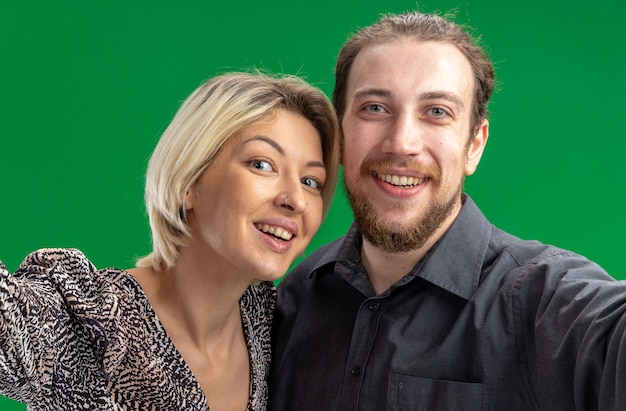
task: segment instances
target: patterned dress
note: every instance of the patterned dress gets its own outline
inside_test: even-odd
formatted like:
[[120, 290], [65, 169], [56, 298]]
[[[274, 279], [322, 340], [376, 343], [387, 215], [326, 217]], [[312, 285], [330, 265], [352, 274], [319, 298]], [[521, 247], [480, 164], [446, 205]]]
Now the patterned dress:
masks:
[[[0, 393], [28, 405], [30, 410], [209, 410], [207, 401], [198, 382], [173, 344], [137, 282], [131, 274], [118, 269], [97, 270], [80, 251], [72, 249], [44, 249], [30, 254], [12, 276], [0, 261]], [[265, 410], [267, 401], [267, 379], [271, 358], [269, 333], [275, 304], [275, 291], [272, 282], [264, 282], [249, 287], [240, 300], [241, 315], [250, 358], [251, 388], [247, 411]]]

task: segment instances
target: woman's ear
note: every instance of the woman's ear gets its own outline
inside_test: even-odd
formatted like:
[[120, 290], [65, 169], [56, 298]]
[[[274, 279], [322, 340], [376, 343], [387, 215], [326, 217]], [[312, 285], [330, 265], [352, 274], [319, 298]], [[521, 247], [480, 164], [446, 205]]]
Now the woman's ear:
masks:
[[193, 202], [195, 195], [195, 190], [194, 185], [187, 190], [183, 200], [183, 203], [180, 208], [181, 219], [183, 215], [186, 216], [188, 211], [192, 209], [193, 209]]

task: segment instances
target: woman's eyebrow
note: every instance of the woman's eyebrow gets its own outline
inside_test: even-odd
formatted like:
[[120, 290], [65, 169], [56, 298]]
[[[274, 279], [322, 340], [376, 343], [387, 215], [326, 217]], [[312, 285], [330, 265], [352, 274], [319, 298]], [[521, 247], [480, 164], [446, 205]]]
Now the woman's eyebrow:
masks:
[[262, 135], [256, 135], [252, 137], [243, 142], [244, 145], [253, 141], [262, 141], [266, 143], [272, 147], [279, 153], [284, 156], [285, 152], [283, 148], [275, 141], [269, 137]]

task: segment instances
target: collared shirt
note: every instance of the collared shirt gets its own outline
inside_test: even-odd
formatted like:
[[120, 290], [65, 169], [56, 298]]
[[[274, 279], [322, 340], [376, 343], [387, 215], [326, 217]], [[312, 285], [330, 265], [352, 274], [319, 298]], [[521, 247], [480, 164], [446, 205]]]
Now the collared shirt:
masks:
[[470, 198], [464, 195], [464, 204], [458, 217], [446, 234], [408, 274], [379, 296], [375, 295], [360, 259], [361, 237], [357, 226], [352, 226], [346, 236], [317, 250], [279, 284], [274, 334], [274, 359], [270, 382], [270, 409], [279, 411], [396, 410], [626, 410], [626, 282], [616, 281], [596, 264], [577, 254], [534, 241], [523, 241], [491, 225]]

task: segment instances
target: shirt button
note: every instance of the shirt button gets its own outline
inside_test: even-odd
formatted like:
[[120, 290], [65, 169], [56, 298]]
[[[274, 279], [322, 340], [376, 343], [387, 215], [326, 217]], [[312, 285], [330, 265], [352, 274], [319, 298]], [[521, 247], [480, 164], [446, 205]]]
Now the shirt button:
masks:
[[352, 368], [351, 372], [352, 376], [356, 377], [360, 375], [361, 370], [360, 367], [356, 366]]
[[377, 311], [380, 307], [380, 303], [377, 301], [370, 301], [368, 304], [368, 309], [371, 311]]

